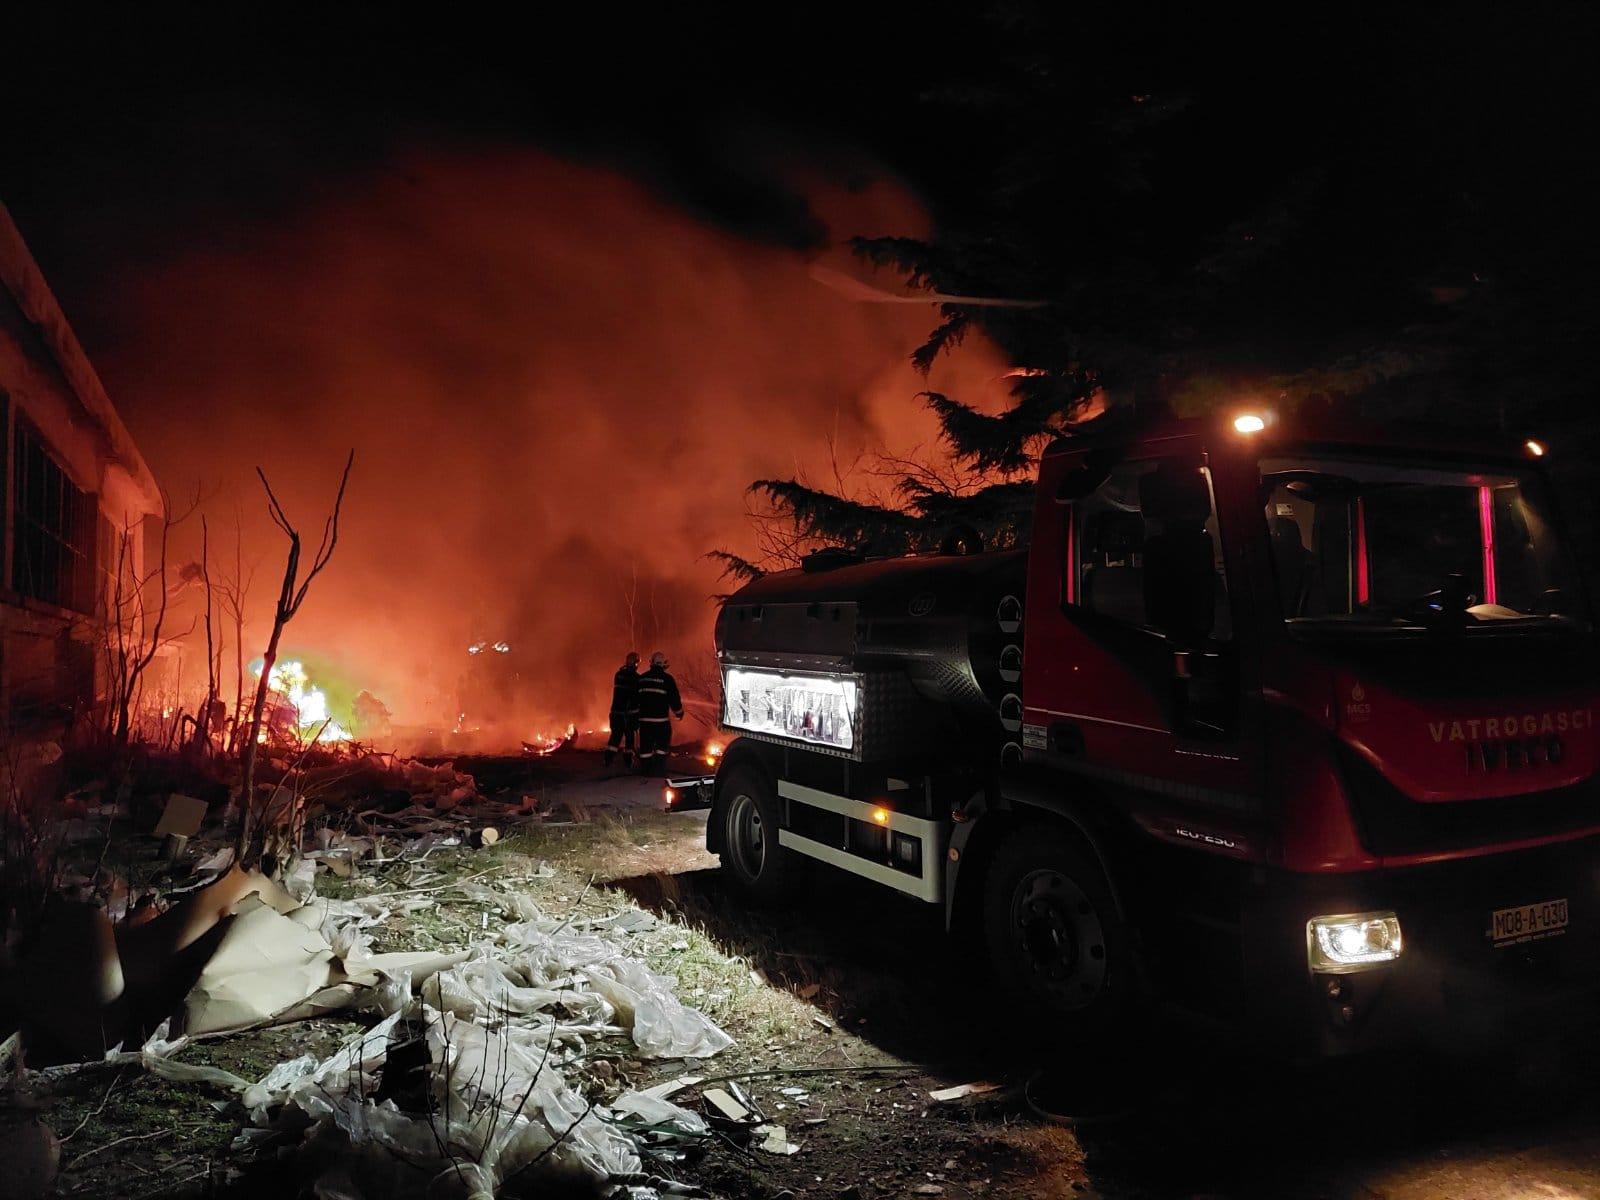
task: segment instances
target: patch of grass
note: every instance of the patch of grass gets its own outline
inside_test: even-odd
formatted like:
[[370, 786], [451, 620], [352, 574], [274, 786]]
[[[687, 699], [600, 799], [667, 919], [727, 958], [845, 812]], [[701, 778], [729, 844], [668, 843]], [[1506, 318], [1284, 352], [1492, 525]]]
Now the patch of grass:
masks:
[[178, 1061], [218, 1067], [253, 1081], [260, 1078], [282, 1061], [304, 1054], [327, 1054], [360, 1027], [353, 1022], [333, 1017], [328, 1017], [295, 1024], [243, 1031], [220, 1039], [194, 1043], [179, 1053]]
[[670, 946], [649, 948], [644, 956], [652, 969], [675, 976], [681, 1001], [700, 1009], [741, 1042], [757, 1043], [782, 1042], [809, 1037], [818, 1032], [812, 1008], [788, 993], [761, 980], [751, 962], [728, 952], [704, 931], [672, 919], [665, 926], [675, 936]]

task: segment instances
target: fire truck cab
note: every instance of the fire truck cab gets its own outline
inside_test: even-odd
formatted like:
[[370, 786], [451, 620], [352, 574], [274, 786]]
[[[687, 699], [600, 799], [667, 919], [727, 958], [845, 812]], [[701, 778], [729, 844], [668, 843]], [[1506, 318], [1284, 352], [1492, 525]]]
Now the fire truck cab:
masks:
[[1561, 536], [1537, 441], [1498, 442], [1412, 431], [1353, 432], [1242, 413], [1149, 431], [1062, 439], [1042, 456], [1029, 551], [854, 561], [838, 555], [753, 582], [726, 601], [717, 624], [729, 745], [719, 766], [707, 841], [737, 885], [759, 899], [784, 895], [810, 862], [848, 871], [973, 920], [1003, 981], [1035, 1008], [1086, 1020], [1150, 998], [1315, 1052], [1335, 1053], [1462, 1032], [1492, 1036], [1520, 1015], [1600, 983], [1600, 832], [1595, 639], [1578, 571]]

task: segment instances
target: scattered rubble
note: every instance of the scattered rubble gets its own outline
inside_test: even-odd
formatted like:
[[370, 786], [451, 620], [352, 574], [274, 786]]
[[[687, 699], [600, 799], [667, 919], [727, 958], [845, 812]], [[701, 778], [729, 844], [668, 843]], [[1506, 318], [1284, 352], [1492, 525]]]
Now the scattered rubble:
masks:
[[[510, 1179], [535, 1174], [627, 1183], [634, 1198], [655, 1194], [641, 1183], [645, 1158], [706, 1139], [705, 1120], [660, 1095], [625, 1090], [606, 1106], [584, 1099], [567, 1078], [597, 1039], [628, 1037], [640, 1058], [709, 1058], [733, 1041], [709, 1019], [676, 999], [671, 980], [652, 973], [625, 951], [625, 938], [654, 921], [618, 915], [549, 917], [525, 896], [464, 882], [461, 891], [516, 917], [467, 950], [451, 954], [374, 954], [365, 931], [396, 912], [430, 901], [404, 891], [351, 900], [292, 895], [269, 880], [231, 868], [158, 918], [141, 946], [143, 955], [175, 954], [224, 923], [182, 1004], [181, 1035], [172, 1039], [165, 1022], [135, 1051], [113, 1050], [97, 1057], [107, 1066], [137, 1066], [167, 1078], [221, 1087], [237, 1095], [251, 1122], [237, 1142], [240, 1150], [312, 1143], [335, 1130], [355, 1148], [408, 1162], [434, 1182], [448, 1174], [463, 1195], [492, 1196]], [[27, 1026], [81, 1051], [133, 1010], [147, 1005], [115, 985], [139, 974], [137, 957], [124, 958], [103, 911], [76, 916], [77, 934], [45, 943], [68, 952], [32, 960], [40, 997]], [[382, 1017], [324, 1059], [300, 1056], [253, 1082], [215, 1068], [178, 1064], [173, 1056], [198, 1037], [320, 1015], [344, 1008]], [[99, 963], [100, 978], [64, 974], [61, 967], [76, 962]], [[29, 1127], [14, 1135], [19, 1155], [40, 1143]], [[360, 1177], [359, 1162], [339, 1168]]]
[[[128, 791], [97, 783], [74, 792], [72, 844], [109, 845], [113, 826], [143, 828], [164, 842], [160, 866], [136, 883], [105, 858], [62, 876], [79, 900], [53, 900], [18, 958], [13, 998], [23, 1027], [2, 1046], [15, 1080], [60, 1080], [87, 1069], [137, 1069], [168, 1080], [231, 1092], [249, 1120], [235, 1147], [241, 1152], [320, 1147], [336, 1134], [358, 1153], [315, 1189], [319, 1195], [352, 1194], [376, 1156], [409, 1163], [428, 1192], [492, 1196], [510, 1181], [568, 1177], [627, 1187], [630, 1198], [654, 1195], [653, 1172], [697, 1149], [710, 1136], [706, 1120], [662, 1095], [633, 1090], [595, 1048], [624, 1038], [636, 1059], [711, 1057], [733, 1042], [713, 1021], [677, 1000], [672, 979], [651, 972], [626, 950], [628, 939], [658, 922], [640, 910], [548, 917], [528, 896], [457, 876], [431, 882], [430, 858], [443, 848], [492, 849], [507, 825], [542, 821], [540, 807], [488, 801], [455, 766], [352, 751], [290, 752], [267, 746], [260, 762], [261, 807], [280, 828], [276, 877], [238, 867], [231, 846], [187, 847], [228, 815], [224, 805], [175, 787], [140, 805]], [[201, 1039], [347, 1011], [376, 1022], [324, 1057], [301, 1055], [254, 1079], [218, 1067], [180, 1062], [175, 1056]], [[458, 951], [376, 952], [373, 931], [434, 907], [441, 888], [482, 906], [480, 937]], [[0, 1124], [7, 1160], [31, 1166], [9, 1182], [41, 1196], [53, 1184], [60, 1154], [47, 1127], [32, 1118]], [[369, 873], [383, 884], [360, 896], [319, 895], [318, 877], [350, 883]], [[607, 1083], [608, 1102], [586, 1097], [578, 1081]], [[530, 877], [552, 876], [540, 863]]]
[[[521, 1195], [573, 1180], [630, 1198], [698, 1193], [685, 1175], [719, 1191], [727, 1171], [761, 1169], [797, 1188], [804, 1173], [846, 1152], [848, 1122], [825, 1126], [840, 1096], [858, 1095], [869, 1119], [877, 1092], [832, 1076], [826, 1103], [788, 1077], [807, 1068], [725, 1074], [701, 1066], [733, 1045], [718, 1020], [755, 1035], [735, 1064], [763, 1066], [777, 1047], [765, 1014], [781, 998], [786, 1044], [798, 1046], [819, 1025], [833, 1071], [882, 1071], [859, 1057], [859, 1044], [748, 959], [718, 957], [714, 976], [665, 974], [707, 952], [708, 943], [667, 908], [658, 916], [583, 882], [562, 847], [575, 837], [615, 853], [626, 827], [552, 790], [505, 787], [487, 797], [451, 764], [414, 763], [341, 749], [294, 773], [267, 754], [261, 778], [294, 821], [295, 843], [281, 842], [269, 875], [240, 869], [225, 838], [226, 803], [174, 775], [153, 788], [90, 787], [77, 807], [83, 835], [62, 873], [77, 902], [55, 904], [49, 936], [31, 938], [24, 957], [38, 1002], [28, 1008], [25, 1035], [0, 1043], [0, 1066], [28, 1051], [16, 1075], [54, 1093], [71, 1087], [106, 1106], [95, 1078], [138, 1079], [214, 1111], [215, 1164], [187, 1160], [187, 1172], [288, 1171], [296, 1189], [327, 1198]], [[118, 1170], [109, 1146], [159, 1147], [182, 1132], [92, 1123], [113, 1131], [59, 1159], [66, 1191]], [[281, 1048], [263, 1061], [212, 1051], [235, 1044]], [[527, 853], [529, 832], [563, 868]], [[102, 849], [114, 824], [121, 853], [108, 858]], [[183, 840], [164, 861], [153, 838]], [[634, 837], [621, 853], [652, 844]], [[805, 1137], [826, 1127], [841, 1137]]]

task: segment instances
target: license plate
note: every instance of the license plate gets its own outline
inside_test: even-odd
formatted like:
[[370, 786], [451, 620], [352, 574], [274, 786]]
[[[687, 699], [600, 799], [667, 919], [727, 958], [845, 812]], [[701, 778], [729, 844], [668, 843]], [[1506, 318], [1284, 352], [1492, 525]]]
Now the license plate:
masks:
[[1490, 914], [1488, 936], [1496, 947], [1515, 945], [1560, 936], [1564, 933], [1569, 923], [1568, 899], [1556, 899], [1548, 901], [1496, 910]]

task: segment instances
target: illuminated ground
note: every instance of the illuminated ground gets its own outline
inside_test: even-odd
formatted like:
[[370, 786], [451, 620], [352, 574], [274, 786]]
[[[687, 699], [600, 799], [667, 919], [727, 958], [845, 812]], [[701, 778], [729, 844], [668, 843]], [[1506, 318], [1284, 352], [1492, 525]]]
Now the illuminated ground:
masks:
[[[1528, 1030], [1527, 1048], [1507, 1061], [1401, 1064], [1381, 1070], [1302, 1070], [1251, 1061], [1237, 1050], [1151, 1025], [1100, 1048], [1132, 1109], [1124, 1118], [1071, 1128], [1044, 1119], [1028, 1105], [1024, 1084], [1043, 1066], [1069, 1082], [1085, 1076], [1083, 1050], [1064, 1048], [1058, 1031], [1021, 1026], [991, 988], [976, 949], [946, 936], [934, 911], [861, 883], [831, 877], [784, 911], [751, 911], [727, 892], [703, 846], [705, 812], [663, 813], [659, 783], [601, 767], [597, 756], [577, 753], [546, 759], [461, 761], [510, 810], [522, 794], [541, 794], [552, 815], [487, 851], [439, 850], [428, 863], [448, 878], [483, 879], [527, 891], [546, 911], [596, 913], [640, 905], [663, 919], [638, 936], [635, 951], [738, 1039], [714, 1064], [720, 1073], [827, 1068], [832, 1074], [755, 1078], [749, 1090], [804, 1146], [788, 1159], [721, 1146], [669, 1172], [728, 1198], [1111, 1197], [1141, 1200], [1241, 1197], [1372, 1200], [1564, 1200], [1600, 1196], [1600, 1123], [1595, 1084], [1600, 1047], [1582, 1040], [1551, 1051], [1546, 1030]], [[90, 1076], [50, 1099], [44, 1116], [69, 1141], [59, 1194], [144, 1200], [161, 1195], [296, 1195], [309, 1183], [289, 1164], [241, 1170], [230, 1148], [239, 1114], [212, 1106], [217, 1094], [135, 1073]], [[214, 1063], [253, 1078], [300, 1052], [326, 1052], [350, 1027], [332, 1018], [232, 1037], [185, 1051], [185, 1061]], [[465, 946], [494, 918], [481, 904], [443, 888], [437, 908], [373, 931], [379, 950]], [[679, 1074], [679, 1063], [645, 1063], [616, 1057], [617, 1076], [645, 1086]], [[1003, 1085], [986, 1096], [941, 1106], [929, 1100], [930, 1089], [979, 1080]], [[366, 873], [350, 881], [318, 876], [325, 894], [357, 894], [389, 885]], [[871, 1063], [893, 1067], [893, 1075], [856, 1074]], [[679, 1099], [701, 1106], [692, 1088]]]
[[[1187, 1034], [1151, 1028], [1118, 1055], [1142, 1082], [1137, 1110], [1125, 1119], [1069, 1130], [1039, 1120], [1013, 1090], [954, 1112], [911, 1101], [847, 1135], [834, 1124], [813, 1140], [810, 1179], [785, 1169], [769, 1182], [826, 1196], [865, 1178], [862, 1195], [901, 1194], [910, 1186], [899, 1172], [918, 1165], [938, 1175], [946, 1196], [1013, 1195], [1362, 1197], [1392, 1200], [1558, 1200], [1600, 1196], [1600, 1099], [1595, 1083], [1600, 1043], [1589, 1037], [1551, 1041], [1552, 1030], [1531, 1030], [1524, 1048], [1496, 1059], [1305, 1069], [1245, 1061], [1234, 1046], [1209, 1053]], [[973, 949], [946, 937], [934, 915], [915, 903], [833, 875], [785, 912], [751, 912], [726, 892], [703, 845], [703, 813], [645, 817], [632, 816], [645, 841], [611, 861], [633, 872], [621, 885], [641, 903], [709, 931], [726, 948], [758, 965], [770, 984], [804, 996], [871, 1049], [927, 1069], [940, 1080], [1019, 1082], [1050, 1055], [1050, 1031], [1014, 1028], [1002, 1002], [989, 993]], [[574, 785], [585, 795], [613, 786], [599, 781]], [[875, 1170], [902, 1182], [872, 1186]], [[1054, 1068], [1071, 1073], [1071, 1054]]]

